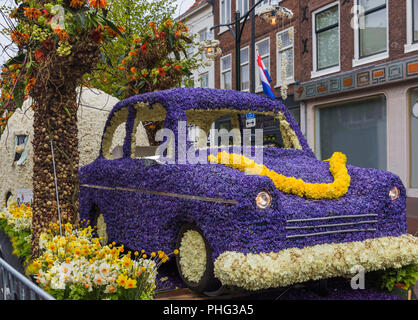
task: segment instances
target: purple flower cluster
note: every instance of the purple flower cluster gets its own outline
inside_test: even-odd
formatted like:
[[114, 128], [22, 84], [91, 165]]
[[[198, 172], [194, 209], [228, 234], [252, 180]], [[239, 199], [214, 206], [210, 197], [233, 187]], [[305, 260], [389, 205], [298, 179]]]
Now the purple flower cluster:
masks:
[[[93, 207], [97, 206], [104, 216], [110, 241], [121, 243], [133, 250], [144, 249], [149, 252], [159, 250], [170, 252], [175, 249], [176, 237], [181, 226], [186, 223], [193, 223], [201, 229], [213, 249], [212, 260], [216, 259], [223, 251], [252, 252], [269, 252], [294, 247], [302, 247], [325, 243], [358, 241], [387, 236], [398, 236], [406, 233], [405, 188], [398, 177], [388, 172], [347, 166], [351, 179], [351, 184], [346, 195], [336, 200], [312, 200], [278, 191], [268, 177], [247, 175], [241, 171], [219, 164], [180, 164], [164, 165], [130, 158], [131, 136], [136, 115], [134, 104], [145, 101], [151, 108], [154, 103], [161, 103], [168, 110], [164, 126], [176, 132], [178, 120], [186, 120], [185, 110], [226, 108], [242, 110], [283, 112], [299, 140], [303, 150], [275, 149], [264, 149], [264, 165], [280, 174], [302, 179], [311, 183], [329, 183], [333, 181], [328, 162], [317, 160], [290, 113], [280, 102], [258, 95], [228, 90], [206, 89], [174, 89], [135, 96], [117, 103], [109, 116], [108, 125], [114, 113], [123, 108], [129, 108], [123, 159], [107, 160], [102, 155], [92, 163], [80, 169], [81, 190], [80, 195], [81, 218], [95, 221]], [[262, 210], [256, 206], [255, 199], [258, 193], [266, 189], [274, 198], [270, 208]], [[400, 189], [400, 197], [392, 202], [388, 195], [390, 189], [395, 186]], [[215, 201], [220, 198], [226, 200], [235, 200], [237, 204]], [[304, 221], [299, 220], [321, 218], [326, 220]], [[209, 199], [192, 199], [188, 196], [204, 197]], [[350, 216], [346, 218], [329, 219], [336, 216]], [[338, 226], [318, 226], [338, 223]], [[355, 217], [355, 215], [373, 215], [364, 217]], [[91, 188], [84, 185], [97, 186], [101, 188]], [[317, 235], [306, 235], [310, 233], [320, 233]]]

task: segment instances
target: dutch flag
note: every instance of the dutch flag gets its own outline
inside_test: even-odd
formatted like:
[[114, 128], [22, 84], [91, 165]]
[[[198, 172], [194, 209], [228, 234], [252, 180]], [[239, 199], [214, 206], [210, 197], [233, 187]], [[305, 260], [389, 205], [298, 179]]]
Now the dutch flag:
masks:
[[275, 96], [272, 89], [270, 84], [271, 80], [270, 76], [262, 60], [260, 55], [258, 53], [258, 63], [260, 79], [263, 88], [264, 94], [273, 99], [275, 99]]

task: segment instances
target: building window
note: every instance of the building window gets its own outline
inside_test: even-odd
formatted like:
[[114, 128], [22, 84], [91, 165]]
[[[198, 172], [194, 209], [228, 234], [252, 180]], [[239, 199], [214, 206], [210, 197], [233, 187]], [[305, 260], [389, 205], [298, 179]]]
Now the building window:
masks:
[[250, 84], [249, 63], [249, 48], [247, 47], [240, 50], [241, 54], [240, 52], [241, 74], [241, 90], [244, 91], [249, 90]]
[[387, 126], [386, 115], [386, 98], [383, 96], [376, 97], [336, 104], [329, 106], [316, 109], [316, 150], [318, 158], [323, 160], [331, 157], [333, 153], [337, 150], [346, 154], [350, 164], [360, 167], [387, 170], [387, 135], [386, 130]]
[[417, 43], [418, 41], [418, 0], [412, 0], [412, 21], [413, 21], [412, 25], [413, 43]]
[[[199, 41], [202, 42], [209, 39], [207, 30], [205, 29], [199, 32]], [[206, 60], [205, 53], [203, 50], [201, 53], [201, 58], [202, 60]]]
[[231, 21], [231, 0], [221, 0], [220, 3], [220, 23], [223, 24], [230, 23]]
[[222, 57], [220, 62], [221, 66], [221, 88], [224, 89], [232, 89], [232, 57], [230, 53], [229, 55]]
[[236, 7], [239, 11], [241, 15], [242, 16], [248, 12], [249, 8], [249, 0], [237, 0], [237, 2]]
[[205, 74], [201, 74], [199, 78], [200, 80], [200, 87], [203, 88], [208, 88], [209, 86], [209, 74], [207, 73], [203, 73]]
[[280, 85], [282, 77], [281, 75], [282, 71], [282, 56], [285, 55], [287, 63], [286, 74], [287, 81], [290, 83], [294, 81], [294, 50], [293, 31], [293, 27], [280, 32], [277, 35], [277, 43], [281, 42], [281, 48], [277, 44], [277, 84]]
[[358, 0], [358, 4], [362, 8], [359, 23], [359, 59], [366, 57], [385, 52], [387, 51], [387, 7], [386, 0]]
[[26, 135], [16, 135], [15, 138], [15, 145], [14, 162], [18, 162], [19, 164], [26, 159], [26, 145], [28, 140], [28, 136]]
[[405, 53], [418, 50], [418, 0], [406, 0], [406, 15], [407, 13], [406, 21], [407, 31], [406, 29], [407, 36], [407, 40], [405, 46]]
[[[271, 39], [267, 38], [265, 39], [260, 41], [256, 43], [256, 56], [255, 58], [257, 59], [257, 54], [259, 54], [266, 68], [270, 75], [270, 40]], [[262, 85], [259, 77], [256, 77], [256, 91], [262, 91]], [[257, 60], [255, 62], [257, 66]]]
[[313, 43], [314, 47], [314, 71], [322, 70], [337, 66], [340, 64], [340, 49], [339, 26], [339, 5], [333, 3], [330, 7], [328, 6], [313, 13], [314, 35]]
[[411, 182], [410, 184], [411, 188], [418, 188], [418, 89], [411, 90], [410, 103], [410, 108], [411, 114], [410, 119], [411, 149]]

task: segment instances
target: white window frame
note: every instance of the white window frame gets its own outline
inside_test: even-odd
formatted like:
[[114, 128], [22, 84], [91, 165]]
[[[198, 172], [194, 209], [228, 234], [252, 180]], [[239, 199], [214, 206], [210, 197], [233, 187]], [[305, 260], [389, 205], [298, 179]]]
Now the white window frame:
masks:
[[[266, 38], [260, 40], [255, 43], [255, 62], [254, 60], [255, 66], [259, 66], [258, 65], [257, 63], [258, 51], [258, 44], [267, 40], [268, 40], [268, 45], [269, 47], [268, 54], [261, 56], [262, 60], [266, 57], [268, 56], [269, 62], [269, 68], [268, 70], [271, 77], [271, 48], [270, 37], [266, 37]], [[255, 87], [255, 91], [256, 93], [261, 92], [263, 92], [263, 89], [260, 78], [259, 76], [255, 76], [255, 82], [256, 80]], [[256, 67], [257, 70], [258, 67]]]
[[[240, 3], [243, 8], [246, 1], [247, 3], [247, 11], [243, 11], [243, 10], [240, 11], [240, 15], [242, 16], [247, 13], [250, 8], [250, 0], [236, 0], [236, 11], [239, 10]], [[259, 1], [257, 0], [256, 0], [254, 1]]]
[[407, 41], [404, 47], [404, 52], [407, 53], [411, 52], [416, 51], [418, 50], [418, 42], [414, 43], [413, 36], [413, 15], [414, 13], [412, 9], [413, 9], [413, 5], [412, 0], [406, 0], [406, 26], [407, 30], [406, 31], [407, 37]]
[[[240, 50], [240, 55], [242, 51], [247, 50], [248, 50], [248, 58], [247, 62], [242, 62], [242, 59], [240, 59], [240, 73], [241, 77], [240, 78], [241, 82], [240, 87], [241, 87], [241, 91], [250, 91], [251, 85], [251, 77], [250, 73], [251, 73], [249, 62], [250, 64], [250, 50], [249, 46], [245, 46], [247, 47], [242, 47]], [[243, 88], [242, 90], [242, 79], [243, 81], [242, 74], [242, 67], [246, 65], [248, 65], [249, 72], [249, 76], [248, 81], [249, 79], [249, 88], [244, 90]]]
[[[311, 78], [314, 78], [322, 76], [333, 73], [340, 72], [341, 68], [341, 29], [340, 31], [341, 23], [341, 18], [340, 3], [339, 1], [335, 1], [312, 12], [312, 55], [313, 69], [311, 73]], [[317, 63], [317, 48], [316, 25], [316, 15], [333, 7], [338, 6], [338, 22], [339, 56], [339, 62], [337, 66], [335, 66], [320, 70], [318, 70]]]
[[[224, 24], [229, 23], [232, 21], [232, 9], [231, 4], [232, 6], [232, 0], [219, 0], [219, 18], [220, 24]], [[226, 16], [226, 21], [224, 21], [222, 15], [223, 5], [222, 1], [224, 1], [225, 10]], [[217, 34], [220, 34], [228, 30], [228, 28], [224, 26], [219, 28], [219, 33]], [[229, 16], [228, 13], [228, 2], [229, 4]]]
[[[202, 88], [209, 88], [210, 84], [209, 86], [209, 72], [204, 72], [200, 74], [199, 77], [199, 87]], [[204, 76], [207, 76], [207, 87], [202, 87], [202, 80]]]
[[[232, 88], [232, 54], [228, 54], [226, 55], [221, 57], [220, 60], [220, 85], [221, 89], [225, 89], [224, 79], [223, 74], [227, 72], [231, 72], [231, 90]], [[222, 60], [228, 57], [229, 57], [231, 58], [231, 64], [230, 68], [223, 70], [223, 65]]]
[[[386, 8], [387, 32], [386, 51], [384, 52], [375, 54], [364, 58], [360, 58], [360, 48], [359, 44], [360, 38], [360, 28], [354, 29], [354, 58], [352, 62], [352, 66], [355, 67], [367, 64], [381, 60], [389, 58], [389, 41], [390, 43], [389, 34], [390, 23], [389, 18], [389, 5], [388, 0], [386, 0]], [[358, 0], [353, 0], [355, 1], [354, 10], [354, 16], [353, 21], [359, 21], [359, 17], [357, 8]]]
[[276, 84], [275, 88], [279, 88], [282, 84], [281, 73], [281, 52], [285, 51], [291, 48], [293, 49], [293, 68], [292, 77], [287, 77], [287, 84], [291, 84], [295, 82], [294, 77], [295, 68], [294, 59], [295, 55], [294, 40], [294, 28], [293, 26], [291, 27], [286, 29], [278, 32], [276, 34], [276, 43], [278, 43], [278, 40], [281, 35], [282, 34], [291, 30], [292, 30], [293, 34], [292, 44], [288, 46], [281, 49], [280, 49], [278, 45], [276, 45], [277, 49], [276, 54]]
[[[208, 31], [206, 27], [202, 29], [197, 33], [199, 37], [199, 43], [201, 43], [203, 41], [207, 40], [208, 36]], [[201, 53], [201, 57], [203, 61], [205, 58], [205, 54], [203, 50]], [[202, 32], [204, 34], [204, 38], [206, 39], [202, 40], [201, 41], [201, 36]]]

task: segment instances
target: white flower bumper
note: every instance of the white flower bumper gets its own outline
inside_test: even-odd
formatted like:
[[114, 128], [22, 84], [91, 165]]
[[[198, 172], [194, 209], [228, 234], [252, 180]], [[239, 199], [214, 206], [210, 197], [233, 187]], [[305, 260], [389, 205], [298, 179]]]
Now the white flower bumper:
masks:
[[223, 285], [240, 287], [249, 290], [256, 290], [286, 286], [291, 284], [320, 279], [349, 275], [360, 265], [366, 272], [395, 267], [395, 268], [418, 263], [418, 238], [411, 235], [406, 234], [398, 237], [386, 237], [374, 239], [370, 239], [360, 242], [336, 243], [317, 245], [300, 249], [296, 248], [287, 249], [274, 253], [245, 254], [237, 252], [228, 251], [221, 254], [214, 262], [214, 274], [221, 281]]

